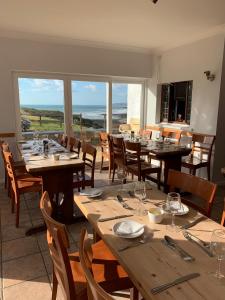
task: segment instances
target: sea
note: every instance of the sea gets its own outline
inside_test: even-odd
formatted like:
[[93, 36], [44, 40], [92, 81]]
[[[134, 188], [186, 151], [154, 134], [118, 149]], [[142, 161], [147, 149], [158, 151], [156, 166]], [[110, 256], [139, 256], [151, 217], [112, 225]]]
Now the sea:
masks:
[[[104, 115], [106, 114], [106, 106], [104, 105], [73, 105], [72, 107], [72, 111], [74, 115], [81, 114], [83, 118], [91, 119], [95, 120], [104, 119]], [[113, 119], [119, 119], [123, 116], [127, 114], [127, 105], [123, 103], [114, 103], [112, 106]], [[30, 108], [40, 110], [60, 111], [63, 112], [64, 110], [64, 106], [62, 105], [21, 105], [21, 108]]]

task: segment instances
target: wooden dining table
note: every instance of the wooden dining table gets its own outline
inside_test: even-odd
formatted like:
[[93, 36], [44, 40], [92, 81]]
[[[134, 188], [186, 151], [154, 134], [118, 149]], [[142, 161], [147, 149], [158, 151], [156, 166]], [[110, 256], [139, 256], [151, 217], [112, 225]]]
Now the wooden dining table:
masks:
[[[158, 299], [162, 300], [173, 299], [179, 300], [188, 299], [193, 300], [204, 299], [213, 300], [211, 299], [222, 300], [225, 296], [225, 281], [216, 279], [211, 273], [216, 271], [217, 265], [216, 258], [208, 256], [200, 247], [184, 238], [182, 230], [171, 231], [167, 228], [171, 221], [171, 215], [166, 215], [160, 224], [151, 224], [147, 215], [141, 216], [137, 215], [135, 210], [139, 204], [138, 200], [130, 192], [133, 188], [133, 184], [126, 184], [123, 191], [121, 193], [118, 186], [112, 186], [104, 188], [102, 196], [98, 198], [90, 198], [76, 194], [74, 196], [74, 201], [78, 206], [94, 229], [97, 233], [104, 241], [126, 271], [136, 287], [144, 298], [146, 300]], [[140, 238], [130, 239], [122, 238], [116, 235], [113, 231], [114, 224], [125, 220], [134, 220], [144, 225], [145, 229], [143, 234]], [[189, 229], [188, 231], [206, 242], [210, 242], [212, 233], [214, 229], [221, 229], [223, 227], [210, 219], [206, 218]], [[144, 204], [146, 210], [163, 204], [167, 195], [153, 187], [149, 186], [147, 190], [146, 204]], [[189, 274], [190, 273], [199, 273], [200, 276], [172, 287], [156, 295], [152, 294], [151, 289], [162, 284], [169, 282], [181, 276]], [[182, 248], [196, 259], [191, 262], [185, 261], [175, 252], [163, 244], [165, 234], [172, 237]], [[175, 221], [178, 226], [186, 225], [197, 219], [202, 215], [189, 207], [189, 212], [181, 216], [176, 216]], [[133, 214], [133, 216], [116, 219], [100, 222], [101, 218], [114, 217], [118, 217], [126, 214]], [[126, 209], [118, 202], [116, 196], [122, 194], [123, 199], [130, 209]], [[132, 246], [124, 251], [120, 250], [126, 246]], [[224, 260], [222, 263], [222, 271], [225, 272]], [[140, 239], [145, 240], [144, 244], [140, 243]]]
[[[60, 206], [60, 221], [67, 224], [74, 222], [73, 195], [73, 179], [74, 173], [79, 171], [84, 173], [84, 161], [76, 157], [72, 154], [66, 149], [62, 147], [55, 141], [51, 141], [52, 145], [50, 148], [48, 156], [44, 157], [42, 153], [38, 154], [35, 149], [37, 149], [36, 141], [28, 141], [25, 143], [18, 143], [18, 147], [21, 154], [25, 162], [25, 166], [27, 171], [34, 176], [41, 176], [43, 183], [43, 191], [48, 191], [51, 200], [54, 208], [54, 204], [53, 200], [59, 193], [63, 193], [63, 200]], [[60, 154], [60, 158], [57, 162], [53, 157], [54, 152]], [[53, 213], [57, 217], [57, 213]]]

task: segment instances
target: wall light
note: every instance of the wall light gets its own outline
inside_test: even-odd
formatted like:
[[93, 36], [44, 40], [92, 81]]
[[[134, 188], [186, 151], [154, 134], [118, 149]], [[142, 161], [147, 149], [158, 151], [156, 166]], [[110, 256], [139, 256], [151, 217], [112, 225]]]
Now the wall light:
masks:
[[215, 74], [212, 74], [211, 71], [205, 71], [204, 73], [206, 76], [207, 80], [213, 81], [215, 78]]

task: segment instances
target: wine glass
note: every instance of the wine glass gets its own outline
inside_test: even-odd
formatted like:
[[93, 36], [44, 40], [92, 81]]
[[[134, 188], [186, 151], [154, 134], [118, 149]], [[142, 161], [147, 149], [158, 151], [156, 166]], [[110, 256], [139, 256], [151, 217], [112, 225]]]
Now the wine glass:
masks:
[[171, 215], [171, 225], [168, 226], [168, 229], [173, 231], [177, 231], [177, 227], [175, 224], [175, 215], [181, 208], [181, 200], [180, 195], [179, 193], [171, 192], [169, 194], [168, 192], [166, 203], [164, 207], [164, 209], [165, 211], [170, 213]]
[[121, 182], [121, 191], [123, 191], [123, 185], [124, 181], [126, 178], [126, 171], [125, 166], [121, 165], [118, 165], [117, 168], [117, 177]]
[[217, 278], [218, 279], [224, 278], [224, 274], [221, 273], [221, 263], [225, 256], [225, 230], [221, 229], [217, 229], [212, 232], [211, 241], [210, 247], [212, 252], [216, 255], [217, 259], [217, 271], [213, 273], [213, 276]]
[[148, 212], [146, 210], [145, 212], [144, 205], [144, 201], [146, 198], [146, 191], [145, 182], [139, 181], [135, 183], [134, 195], [138, 198], [139, 202], [139, 206], [138, 211], [137, 210], [138, 215], [144, 215]]

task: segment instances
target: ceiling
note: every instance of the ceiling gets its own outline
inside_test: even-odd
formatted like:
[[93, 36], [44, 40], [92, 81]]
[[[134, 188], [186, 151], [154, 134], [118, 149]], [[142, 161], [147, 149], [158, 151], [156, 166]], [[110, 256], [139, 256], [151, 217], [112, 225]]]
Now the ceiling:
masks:
[[0, 36], [13, 36], [25, 38], [55, 40], [58, 42], [77, 43], [86, 43], [94, 46], [123, 48], [144, 51], [160, 52], [175, 47], [203, 38], [223, 32], [225, 32], [225, 0], [159, 0], [157, 4], [153, 4], [151, 0], [40, 0], [36, 1], [28, 0], [0, 0]]

